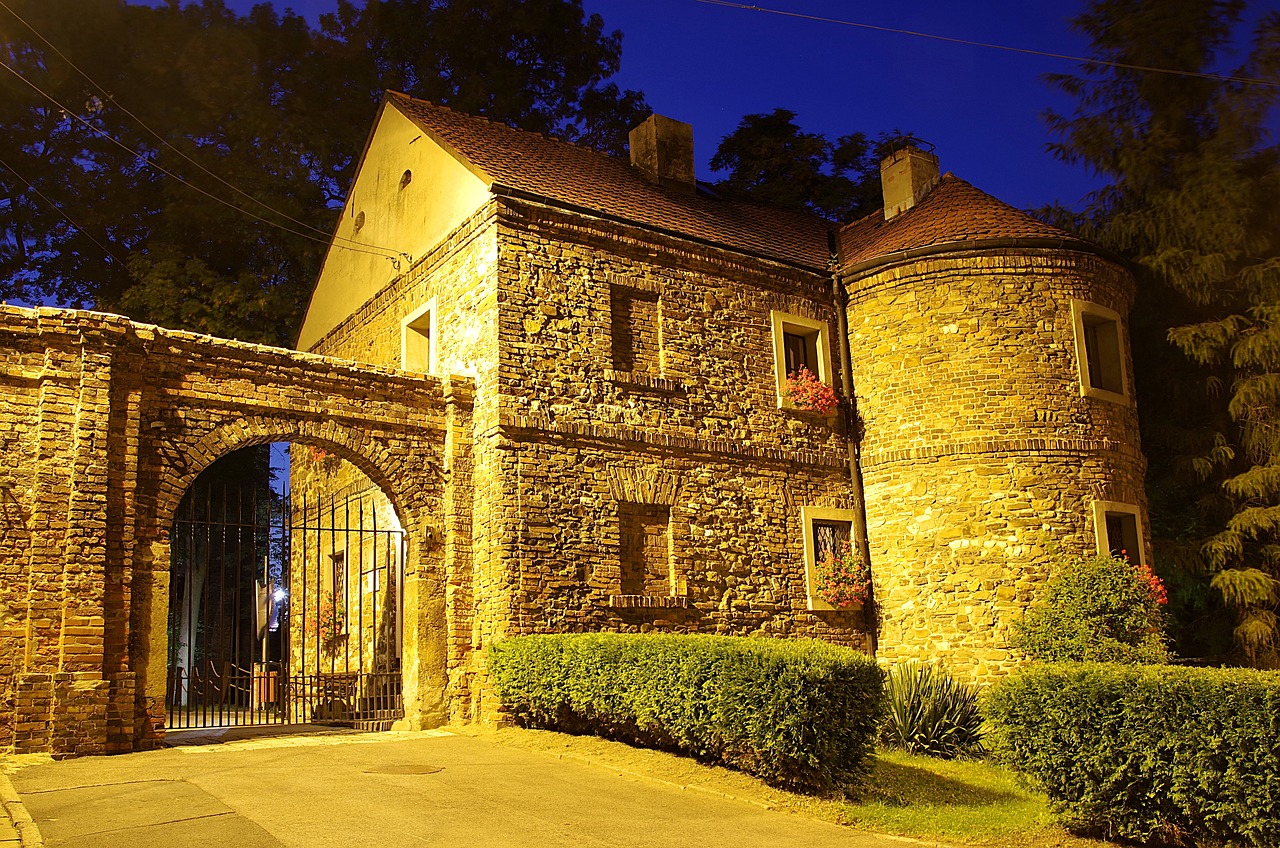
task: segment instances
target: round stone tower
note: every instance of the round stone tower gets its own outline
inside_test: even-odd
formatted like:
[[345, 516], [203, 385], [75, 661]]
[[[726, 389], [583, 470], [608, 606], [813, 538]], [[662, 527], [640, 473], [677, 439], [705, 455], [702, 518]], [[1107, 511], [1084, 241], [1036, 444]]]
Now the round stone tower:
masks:
[[911, 659], [940, 660], [959, 676], [985, 681], [1023, 661], [1007, 644], [1008, 626], [1025, 612], [1056, 561], [1120, 549], [1132, 560], [1148, 561], [1150, 548], [1127, 328], [1135, 285], [1127, 270], [1105, 251], [1002, 203], [950, 174], [939, 177], [936, 156], [909, 146], [884, 160], [885, 209], [842, 230], [840, 278], [849, 292], [848, 329], [855, 393], [863, 428], [861, 459], [878, 622], [877, 656], [890, 662]]

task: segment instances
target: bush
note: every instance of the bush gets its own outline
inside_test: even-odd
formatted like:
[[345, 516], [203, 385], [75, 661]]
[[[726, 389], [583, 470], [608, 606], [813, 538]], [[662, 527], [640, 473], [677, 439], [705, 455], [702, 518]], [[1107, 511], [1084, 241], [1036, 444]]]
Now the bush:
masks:
[[888, 712], [881, 734], [881, 743], [914, 753], [950, 759], [954, 757], [983, 754], [981, 725], [984, 721], [979, 708], [976, 689], [957, 682], [941, 669], [908, 661], [894, 666], [887, 677]]
[[1155, 843], [1195, 845], [1211, 839], [1252, 846], [1280, 846], [1280, 673], [1241, 670], [1088, 664], [1033, 666], [996, 684], [983, 702], [991, 726], [987, 741], [995, 753], [1040, 784], [1068, 826], [1108, 836]]
[[1170, 659], [1163, 634], [1164, 615], [1161, 607], [1165, 600], [1163, 584], [1145, 567], [1107, 556], [1068, 562], [1046, 582], [1042, 597], [1012, 629], [1010, 643], [1037, 659], [1053, 662], [1082, 661], [1136, 663], [1163, 663]]
[[502, 702], [521, 724], [578, 733], [584, 732], [709, 759], [754, 774], [774, 784], [813, 792], [849, 788], [865, 777], [883, 709], [883, 674], [871, 659], [855, 651], [815, 641], [705, 636], [591, 634], [512, 637], [489, 647], [491, 679]]

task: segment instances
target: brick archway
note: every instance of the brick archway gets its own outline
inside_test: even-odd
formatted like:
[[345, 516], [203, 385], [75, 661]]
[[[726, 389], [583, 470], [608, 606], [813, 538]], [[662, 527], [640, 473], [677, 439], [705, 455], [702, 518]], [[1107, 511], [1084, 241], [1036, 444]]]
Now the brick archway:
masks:
[[16, 470], [13, 484], [31, 505], [27, 562], [3, 561], [0, 567], [29, 578], [8, 607], [26, 607], [23, 636], [0, 643], [0, 691], [13, 692], [13, 708], [0, 713], [0, 748], [70, 754], [131, 750], [156, 744], [163, 719], [170, 526], [184, 491], [216, 459], [239, 448], [280, 440], [321, 447], [354, 464], [388, 496], [408, 537], [410, 566], [406, 570], [406, 632], [434, 634], [406, 646], [405, 697], [415, 705], [410, 724], [420, 726], [443, 722], [449, 701], [466, 695], [449, 690], [449, 670], [461, 661], [444, 647], [458, 642], [450, 636], [469, 615], [446, 604], [445, 588], [470, 542], [446, 513], [470, 466], [469, 434], [472, 390], [469, 381], [426, 377], [290, 351], [159, 329], [115, 316], [61, 310], [0, 307], [0, 350], [22, 379], [0, 383], [0, 403], [7, 403], [22, 440], [0, 444], [0, 459]]
[[[200, 436], [201, 427], [191, 427], [174, 441], [157, 444], [157, 493], [152, 528], [158, 556], [152, 558], [153, 570], [135, 572], [140, 596], [148, 597], [145, 611], [139, 603], [133, 611], [130, 667], [136, 675], [136, 737], [152, 738], [163, 725], [168, 643], [167, 615], [170, 601], [168, 576], [161, 577], [160, 568], [168, 569], [169, 534], [179, 502], [200, 474], [216, 460], [241, 449], [274, 442], [319, 447], [354, 465], [386, 496], [399, 519], [408, 543], [406, 569], [416, 601], [442, 595], [445, 578], [439, 548], [429, 542], [437, 537], [442, 509], [442, 468], [430, 461], [410, 471], [403, 458], [375, 441], [360, 426], [279, 415], [238, 417], [219, 423], [211, 419], [212, 428]], [[417, 725], [443, 723], [442, 705], [447, 697], [447, 660], [441, 651], [443, 642], [409, 646], [406, 669], [407, 713]], [[409, 632], [446, 630], [443, 605], [415, 603], [405, 606], [406, 628]]]

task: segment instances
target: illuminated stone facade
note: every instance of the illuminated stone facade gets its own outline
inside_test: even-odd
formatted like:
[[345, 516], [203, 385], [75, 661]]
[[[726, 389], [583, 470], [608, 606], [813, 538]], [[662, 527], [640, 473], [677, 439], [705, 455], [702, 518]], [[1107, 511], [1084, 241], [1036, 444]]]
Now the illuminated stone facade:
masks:
[[[1008, 627], [1024, 610], [1056, 559], [1112, 547], [1100, 518], [1117, 509], [1137, 535], [1135, 558], [1147, 555], [1143, 469], [1123, 327], [1134, 284], [1119, 262], [1093, 246], [1017, 211], [938, 170], [936, 157], [911, 147], [885, 159], [887, 219], [882, 212], [839, 229], [813, 219], [770, 218], [760, 209], [698, 194], [689, 168], [635, 151], [633, 166], [393, 94], [383, 111], [417, 124], [416, 145], [433, 144], [455, 156], [462, 185], [478, 179], [488, 187], [488, 202], [438, 237], [426, 256], [337, 324], [308, 318], [301, 341], [314, 352], [388, 365], [406, 361], [406, 321], [428, 311], [433, 355], [418, 365], [436, 374], [464, 373], [476, 380], [472, 648], [505, 634], [570, 630], [692, 631], [822, 638], [871, 650], [887, 661], [909, 658], [941, 661], [963, 677], [985, 681], [1022, 661], [1007, 645]], [[812, 371], [841, 388], [841, 290], [846, 290], [850, 374], [863, 431], [860, 448], [875, 596], [871, 609], [832, 610], [813, 589], [814, 522], [853, 525], [862, 510], [850, 473], [850, 435], [845, 413], [826, 416], [796, 410], [783, 397], [783, 334], [809, 338]], [[1112, 357], [1125, 385], [1089, 389], [1077, 305], [1117, 317]], [[376, 216], [393, 232], [400, 196], [357, 178], [358, 200], [343, 217]], [[339, 274], [322, 274], [313, 302], [318, 316], [349, 282]], [[373, 174], [397, 173], [395, 163], [365, 161]], [[656, 120], [646, 128], [659, 136], [678, 124]], [[670, 148], [692, 156], [687, 138]]]
[[[313, 446], [355, 466], [382, 491], [408, 537], [402, 650], [407, 723], [414, 727], [492, 716], [482, 649], [507, 634], [567, 631], [698, 632], [825, 639], [896, 659], [937, 660], [967, 679], [988, 680], [1020, 662], [1006, 636], [1057, 559], [1126, 545], [1132, 558], [1148, 556], [1143, 470], [1125, 331], [1134, 283], [1120, 263], [1096, 247], [1020, 213], [938, 169], [936, 159], [912, 147], [886, 158], [888, 210], [845, 226], [714, 196], [692, 184], [692, 165], [638, 152], [635, 165], [397, 95], [387, 95], [298, 338], [303, 354], [226, 342], [85, 313], [3, 309], [0, 333], [4, 357], [0, 468], [0, 602], [0, 747], [76, 754], [142, 747], [156, 739], [170, 521], [187, 484], [221, 454], [275, 439]], [[875, 593], [866, 608], [833, 609], [814, 588], [819, 539], [856, 535], [864, 515]], [[782, 391], [797, 362], [846, 397], [830, 415], [796, 409]], [[661, 120], [633, 138], [633, 147], [671, 130], [685, 140], [659, 149], [692, 156], [686, 126]], [[342, 487], [346, 476], [323, 482], [302, 458], [294, 468], [295, 485]]]
[[[243, 447], [279, 440], [315, 446], [354, 463], [386, 492], [410, 533], [405, 625], [419, 632], [443, 632], [449, 627], [442, 597], [456, 563], [468, 559], [466, 537], [441, 537], [437, 530], [456, 496], [441, 468], [456, 468], [462, 481], [469, 464], [467, 439], [449, 436], [469, 419], [472, 387], [463, 377], [447, 381], [305, 354], [160, 329], [97, 313], [5, 307], [0, 309], [0, 510], [4, 520], [0, 566], [0, 749], [70, 755], [126, 751], [154, 746], [163, 733], [169, 573], [169, 531], [180, 499], [194, 478], [217, 457]], [[419, 724], [445, 720], [447, 650], [442, 639], [406, 644], [404, 688]]]

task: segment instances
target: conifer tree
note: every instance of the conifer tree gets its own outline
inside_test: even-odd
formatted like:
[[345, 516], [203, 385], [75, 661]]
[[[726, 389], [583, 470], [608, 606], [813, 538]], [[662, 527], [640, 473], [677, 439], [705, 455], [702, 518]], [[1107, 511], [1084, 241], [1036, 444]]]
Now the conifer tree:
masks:
[[[1280, 148], [1268, 141], [1265, 127], [1280, 94], [1280, 13], [1259, 18], [1246, 56], [1226, 72], [1233, 80], [1150, 72], [1139, 67], [1205, 73], [1228, 67], [1226, 53], [1246, 6], [1237, 0], [1098, 0], [1073, 24], [1092, 39], [1093, 58], [1131, 67], [1086, 63], [1080, 75], [1054, 77], [1055, 83], [1078, 99], [1074, 114], [1048, 116], [1061, 142], [1053, 147], [1064, 160], [1083, 163], [1111, 181], [1093, 197], [1078, 223], [1086, 234], [1134, 261], [1140, 286], [1132, 333], [1144, 446], [1151, 463], [1149, 486], [1159, 564], [1174, 586], [1209, 585], [1231, 612], [1238, 650], [1253, 664], [1275, 665], [1280, 635], [1276, 613], [1280, 579]], [[1214, 600], [1191, 593], [1201, 610], [1212, 609]]]

